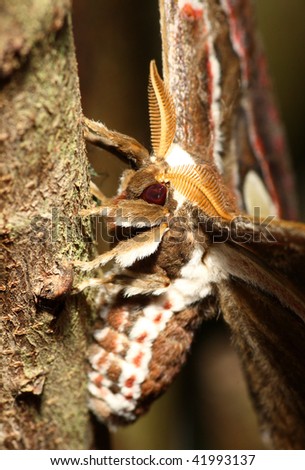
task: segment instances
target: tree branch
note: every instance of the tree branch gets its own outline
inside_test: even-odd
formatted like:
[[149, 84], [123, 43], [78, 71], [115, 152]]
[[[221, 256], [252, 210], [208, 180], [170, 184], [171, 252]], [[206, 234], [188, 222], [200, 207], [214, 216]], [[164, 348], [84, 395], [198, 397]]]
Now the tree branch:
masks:
[[89, 312], [93, 310], [94, 300], [83, 296], [70, 296], [73, 279], [72, 260], [91, 255], [90, 228], [87, 224], [80, 229], [79, 210], [89, 204], [87, 163], [81, 125], [82, 116], [73, 40], [71, 32], [70, 7], [68, 0], [17, 0], [13, 2], [7, 0], [2, 3], [0, 21], [0, 101], [2, 120], [0, 132], [1, 192], [4, 200], [2, 209], [1, 248], [4, 269], [1, 283], [4, 305], [2, 316], [2, 406], [1, 416], [2, 430], [0, 447], [4, 449], [77, 449], [90, 448], [93, 444], [93, 433], [87, 408], [86, 375], [86, 354], [89, 325]]

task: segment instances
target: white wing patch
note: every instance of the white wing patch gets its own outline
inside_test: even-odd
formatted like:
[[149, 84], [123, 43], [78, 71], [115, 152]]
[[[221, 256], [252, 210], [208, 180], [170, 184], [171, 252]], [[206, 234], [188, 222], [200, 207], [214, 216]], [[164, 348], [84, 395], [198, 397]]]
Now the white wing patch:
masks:
[[[277, 212], [276, 208], [267, 189], [262, 180], [255, 171], [251, 170], [247, 174], [244, 181], [243, 190], [244, 200], [247, 212], [249, 215], [253, 216], [257, 215], [261, 217], [266, 217], [271, 215], [276, 216]], [[256, 213], [259, 211], [259, 214]]]
[[170, 147], [165, 158], [166, 161], [171, 168], [172, 168], [183, 165], [195, 165], [195, 162], [191, 155], [186, 151], [178, 144], [177, 143], [173, 143]]

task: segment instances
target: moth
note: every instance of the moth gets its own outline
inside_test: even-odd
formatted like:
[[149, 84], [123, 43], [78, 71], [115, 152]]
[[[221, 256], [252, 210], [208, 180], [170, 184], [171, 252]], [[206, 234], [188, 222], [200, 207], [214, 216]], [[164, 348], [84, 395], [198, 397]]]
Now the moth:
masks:
[[150, 65], [149, 84], [149, 107], [152, 153], [132, 138], [111, 130], [102, 124], [84, 118], [84, 132], [87, 140], [130, 162], [131, 167], [122, 176], [117, 196], [107, 200], [94, 185], [91, 190], [100, 200], [100, 206], [84, 211], [83, 215], [102, 214], [115, 241], [110, 250], [92, 261], [76, 263], [87, 272], [112, 262], [105, 279], [87, 280], [86, 286], [102, 285], [103, 307], [100, 312], [101, 324], [94, 334], [95, 342], [90, 351], [90, 369], [89, 380], [90, 406], [99, 419], [111, 426], [132, 422], [145, 412], [153, 400], [167, 389], [185, 361], [196, 330], [203, 321], [221, 313], [231, 329], [233, 342], [239, 353], [265, 441], [274, 448], [299, 449], [305, 446], [305, 291], [305, 226], [282, 218], [294, 218], [294, 201], [284, 138], [271, 93], [263, 55], [256, 36], [251, 3], [244, 0], [160, 0], [164, 82], [153, 60]]

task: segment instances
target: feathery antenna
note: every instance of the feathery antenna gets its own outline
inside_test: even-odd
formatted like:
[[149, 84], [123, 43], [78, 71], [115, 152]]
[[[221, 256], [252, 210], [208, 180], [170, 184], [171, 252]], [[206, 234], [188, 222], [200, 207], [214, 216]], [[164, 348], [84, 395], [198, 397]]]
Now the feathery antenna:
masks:
[[174, 104], [172, 98], [163, 81], [158, 73], [155, 61], [154, 60], [150, 62], [150, 70], [148, 91], [149, 107], [149, 113], [151, 134], [151, 138], [154, 154], [157, 158], [164, 158], [174, 138], [176, 129], [176, 117]]

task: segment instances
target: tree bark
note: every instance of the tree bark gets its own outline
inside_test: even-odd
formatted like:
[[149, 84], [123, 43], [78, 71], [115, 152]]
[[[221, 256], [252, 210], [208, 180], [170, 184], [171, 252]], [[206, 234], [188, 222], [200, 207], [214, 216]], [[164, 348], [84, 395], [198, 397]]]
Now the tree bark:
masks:
[[70, 2], [66, 0], [2, 0], [0, 20], [0, 104], [2, 120], [0, 134], [2, 215], [1, 248], [3, 263], [1, 286], [3, 305], [2, 313], [1, 434], [1, 449], [81, 449], [93, 447], [94, 435], [87, 406], [86, 380], [86, 352], [94, 300], [84, 296], [71, 296], [73, 277], [72, 261], [77, 258], [86, 258], [86, 254], [92, 256], [89, 225], [80, 227], [79, 210], [89, 204], [87, 162], [81, 124], [82, 115], [73, 40], [71, 31]]

